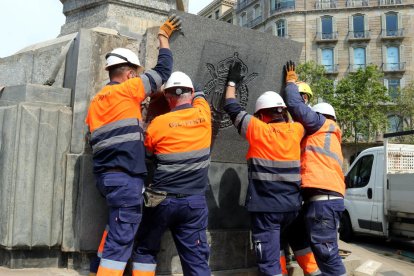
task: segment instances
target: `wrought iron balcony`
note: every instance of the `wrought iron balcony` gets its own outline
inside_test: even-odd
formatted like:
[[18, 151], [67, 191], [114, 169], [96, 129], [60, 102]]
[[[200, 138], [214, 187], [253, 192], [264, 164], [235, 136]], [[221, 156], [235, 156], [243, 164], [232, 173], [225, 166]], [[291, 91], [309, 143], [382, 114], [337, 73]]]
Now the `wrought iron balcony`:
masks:
[[325, 33], [319, 32], [316, 35], [316, 42], [334, 42], [338, 41], [338, 32]]
[[404, 72], [406, 69], [405, 70], [406, 64], [405, 62], [402, 62], [398, 63], [383, 63], [381, 67], [382, 67], [383, 72]]
[[315, 9], [329, 9], [336, 8], [337, 6], [337, 0], [318, 0], [320, 1], [316, 1], [315, 5]]
[[286, 0], [284, 1], [277, 2], [276, 1], [275, 6], [271, 7], [271, 9], [270, 13], [273, 14], [279, 12], [281, 12], [287, 10], [294, 10], [295, 8], [295, 1], [293, 0]]
[[338, 70], [339, 64], [334, 64], [330, 65], [323, 65], [325, 69], [325, 74], [338, 74], [339, 71]]
[[348, 34], [348, 40], [351, 41], [359, 41], [370, 40], [370, 31], [349, 31]]
[[403, 0], [379, 0], [379, 5], [390, 5], [399, 4], [403, 4]]
[[239, 11], [243, 9], [252, 3], [256, 1], [252, 0], [241, 0], [241, 1], [239, 0], [237, 3], [237, 11]]
[[355, 72], [359, 70], [360, 69], [365, 70], [367, 65], [365, 64], [350, 64], [348, 70], [351, 72]]
[[369, 6], [369, 0], [347, 0], [346, 5], [348, 7], [364, 7]]
[[382, 29], [381, 34], [381, 38], [384, 39], [400, 39], [404, 38], [404, 29], [402, 28], [400, 29]]
[[254, 27], [260, 23], [262, 22], [262, 16], [259, 16], [254, 19], [250, 21], [243, 25], [243, 27], [249, 28], [253, 28]]

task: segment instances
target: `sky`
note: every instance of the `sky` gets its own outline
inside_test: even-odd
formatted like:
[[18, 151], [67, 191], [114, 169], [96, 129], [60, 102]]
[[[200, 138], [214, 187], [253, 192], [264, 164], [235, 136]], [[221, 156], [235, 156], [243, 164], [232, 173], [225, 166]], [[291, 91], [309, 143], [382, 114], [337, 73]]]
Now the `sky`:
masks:
[[[4, 57], [9, 56], [30, 45], [55, 38], [59, 35], [61, 26], [65, 23], [65, 17], [62, 12], [63, 6], [59, 0], [0, 0], [0, 57]], [[189, 0], [189, 13], [196, 13], [213, 1], [211, 0]]]

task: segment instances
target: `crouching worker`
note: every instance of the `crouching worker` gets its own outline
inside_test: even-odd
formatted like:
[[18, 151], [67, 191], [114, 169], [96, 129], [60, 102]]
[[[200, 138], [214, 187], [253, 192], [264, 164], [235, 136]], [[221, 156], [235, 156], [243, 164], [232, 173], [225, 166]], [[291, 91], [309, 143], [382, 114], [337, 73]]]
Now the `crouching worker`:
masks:
[[181, 72], [174, 72], [165, 85], [165, 96], [171, 109], [169, 113], [156, 117], [147, 128], [145, 142], [147, 152], [154, 155], [156, 165], [152, 183], [147, 189], [144, 196], [146, 201], [142, 224], [138, 231], [137, 238], [137, 261], [133, 266], [134, 276], [144, 276], [155, 275], [156, 265], [161, 239], [166, 229], [170, 229], [179, 255], [184, 275], [189, 276], [207, 276], [211, 274], [208, 266], [209, 248], [207, 242], [206, 231], [208, 220], [208, 210], [206, 202], [205, 193], [208, 182], [208, 171], [210, 163], [210, 149], [212, 132], [210, 107], [206, 100], [203, 92], [194, 91], [192, 82], [188, 76]]
[[250, 115], [242, 109], [235, 96], [237, 84], [242, 80], [240, 63], [236, 62], [229, 70], [225, 109], [241, 136], [246, 138], [249, 144], [249, 148], [246, 157], [249, 168], [249, 184], [245, 204], [251, 216], [252, 237], [255, 248], [260, 275], [273, 276], [282, 274], [280, 259], [281, 250], [280, 241], [281, 232], [295, 219], [301, 206], [300, 185], [301, 181], [300, 174], [300, 143], [304, 135], [304, 129], [301, 124], [288, 122], [286, 106], [280, 95], [275, 92], [269, 91], [264, 93], [257, 99], [255, 109], [255, 116]]

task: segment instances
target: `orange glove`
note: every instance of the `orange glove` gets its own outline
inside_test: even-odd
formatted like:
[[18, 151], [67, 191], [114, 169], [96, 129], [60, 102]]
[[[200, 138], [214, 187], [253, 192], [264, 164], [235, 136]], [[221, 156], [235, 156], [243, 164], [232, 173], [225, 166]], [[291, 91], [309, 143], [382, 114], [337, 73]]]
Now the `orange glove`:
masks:
[[181, 21], [180, 17], [175, 15], [175, 14], [170, 15], [168, 18], [160, 28], [158, 35], [161, 35], [166, 37], [168, 39], [175, 30], [179, 30], [181, 27]]
[[298, 77], [295, 71], [295, 63], [292, 61], [288, 61], [285, 66], [285, 79], [286, 83], [291, 82], [296, 82], [298, 79]]

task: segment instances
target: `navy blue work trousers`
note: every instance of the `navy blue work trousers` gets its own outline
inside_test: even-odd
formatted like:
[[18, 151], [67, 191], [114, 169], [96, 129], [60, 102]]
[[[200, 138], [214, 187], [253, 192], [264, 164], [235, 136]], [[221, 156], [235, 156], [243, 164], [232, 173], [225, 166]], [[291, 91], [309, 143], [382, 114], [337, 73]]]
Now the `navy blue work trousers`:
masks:
[[163, 234], [168, 227], [172, 234], [180, 259], [184, 276], [210, 276], [211, 274], [208, 264], [209, 252], [209, 247], [207, 241], [206, 230], [208, 222], [208, 210], [205, 197], [204, 195], [192, 195], [182, 198], [168, 197], [157, 206], [144, 209], [143, 220], [137, 234], [137, 248], [133, 257], [134, 263], [141, 264], [156, 264], [157, 260], [157, 254], [160, 250], [160, 244]]
[[126, 263], [131, 256], [133, 248], [135, 236], [142, 217], [142, 205], [143, 201], [142, 190], [144, 182], [141, 177], [131, 176], [122, 172], [108, 172], [97, 175], [97, 188], [106, 199], [106, 202], [109, 209], [108, 228], [109, 228], [102, 255], [102, 259]]
[[304, 203], [305, 222], [312, 250], [319, 268], [323, 275], [330, 276], [335, 276], [346, 275], [346, 271], [339, 253], [338, 242], [338, 232], [339, 224], [342, 213], [344, 210], [344, 199], [334, 199], [332, 200], [309, 201]]
[[260, 275], [267, 276], [271, 276], [282, 275], [282, 271], [280, 263], [281, 235], [285, 230], [296, 218], [298, 213], [296, 210], [292, 212], [271, 212], [267, 213], [263, 212], [251, 212], [252, 238], [256, 253], [256, 257]]

